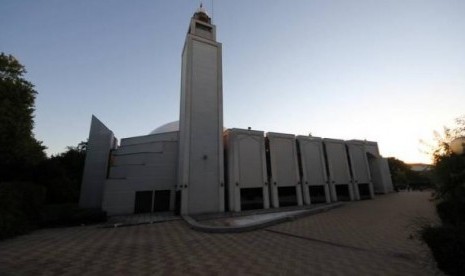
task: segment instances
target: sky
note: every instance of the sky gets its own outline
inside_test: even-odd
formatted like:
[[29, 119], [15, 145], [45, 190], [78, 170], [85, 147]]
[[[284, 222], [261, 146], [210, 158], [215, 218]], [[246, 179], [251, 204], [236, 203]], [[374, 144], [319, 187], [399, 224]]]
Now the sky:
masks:
[[[431, 141], [434, 131], [453, 123], [454, 119], [465, 114], [465, 0], [396, 0], [384, 1], [362, 0], [208, 0], [203, 2], [217, 28], [217, 40], [223, 44], [223, 83], [224, 125], [228, 128], [250, 128], [258, 130], [343, 139], [377, 140], [382, 156], [395, 157], [406, 162], [431, 162], [420, 140]], [[145, 135], [162, 124], [179, 119], [180, 75], [181, 53], [189, 22], [200, 1], [188, 0], [98, 0], [0, 0], [0, 52], [14, 55], [27, 68], [26, 78], [34, 84], [37, 91], [34, 132], [37, 139], [43, 141], [49, 155], [58, 153], [87, 139], [92, 113], [120, 138]]]

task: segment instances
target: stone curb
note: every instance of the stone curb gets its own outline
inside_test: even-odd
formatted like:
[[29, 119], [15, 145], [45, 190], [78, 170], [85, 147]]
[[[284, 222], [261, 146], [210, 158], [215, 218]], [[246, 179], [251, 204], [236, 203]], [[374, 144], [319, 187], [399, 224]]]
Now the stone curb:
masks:
[[132, 223], [128, 223], [124, 222], [104, 224], [101, 228], [113, 228], [124, 227], [141, 225], [148, 224], [152, 224], [161, 223], [169, 221], [179, 220], [182, 218], [176, 217], [175, 218], [171, 218], [160, 220], [148, 221]]
[[344, 205], [343, 203], [334, 203], [325, 206], [317, 207], [313, 209], [305, 210], [296, 214], [290, 214], [286, 216], [278, 218], [273, 218], [261, 221], [243, 225], [237, 226], [218, 226], [206, 225], [199, 222], [190, 216], [184, 214], [182, 217], [189, 225], [193, 229], [201, 232], [212, 233], [238, 233], [256, 230], [278, 224], [283, 222], [290, 221], [303, 217], [327, 211], [336, 208], [340, 207]]

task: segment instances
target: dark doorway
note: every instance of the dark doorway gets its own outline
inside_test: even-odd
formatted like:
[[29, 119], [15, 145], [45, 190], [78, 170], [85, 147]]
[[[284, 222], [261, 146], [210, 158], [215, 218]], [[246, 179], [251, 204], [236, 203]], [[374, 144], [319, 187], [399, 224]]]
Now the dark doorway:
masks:
[[309, 191], [311, 203], [326, 203], [325, 191], [324, 186], [309, 186]]
[[262, 209], [264, 208], [263, 196], [263, 192], [262, 188], [242, 188], [241, 190], [240, 188], [241, 202], [241, 210], [245, 210]]
[[296, 188], [295, 186], [291, 186], [289, 187], [278, 187], [278, 192], [279, 206], [281, 207], [292, 206], [296, 206], [297, 204], [297, 195]]
[[135, 198], [135, 202], [134, 213], [150, 213], [152, 208], [152, 203], [153, 191], [136, 191]]
[[158, 190], [160, 191], [155, 191], [155, 194], [153, 208], [154, 212], [158, 212], [169, 211], [170, 209], [170, 201], [171, 191], [169, 190]]
[[338, 201], [350, 201], [349, 185], [335, 185], [336, 191], [336, 193]]
[[358, 184], [360, 199], [369, 199], [371, 198], [370, 193], [369, 184], [365, 183], [361, 184]]

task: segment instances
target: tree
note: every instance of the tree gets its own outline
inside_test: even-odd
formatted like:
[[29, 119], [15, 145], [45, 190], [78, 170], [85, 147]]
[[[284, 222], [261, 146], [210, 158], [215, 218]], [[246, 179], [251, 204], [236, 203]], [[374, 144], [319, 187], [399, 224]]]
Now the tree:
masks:
[[455, 119], [455, 124], [452, 128], [448, 127], [444, 127], [443, 134], [436, 132], [434, 134], [435, 145], [431, 146], [431, 153], [434, 164], [434, 171], [436, 179], [436, 194], [438, 198], [445, 200], [465, 200], [465, 156], [458, 156], [451, 151], [450, 146], [451, 141], [456, 138], [465, 136], [465, 116], [463, 116]]
[[453, 153], [450, 148], [450, 142], [456, 138], [465, 136], [465, 116], [455, 119], [455, 126], [451, 128], [445, 127], [443, 135], [435, 131], [435, 139], [436, 145], [432, 146], [430, 151], [432, 155], [434, 163], [434, 173], [436, 177], [435, 186], [435, 190], [437, 202], [436, 209], [443, 225], [423, 227], [422, 238], [430, 247], [436, 260], [438, 267], [450, 275], [462, 275], [465, 268], [465, 264], [463, 261], [465, 258], [465, 155], [458, 155]]
[[36, 170], [36, 182], [46, 188], [46, 204], [77, 203], [79, 198], [80, 190], [80, 186], [82, 179], [86, 153], [86, 142], [81, 142], [75, 147], [69, 146], [65, 152], [52, 156], [39, 164]]
[[390, 170], [393, 183], [396, 188], [404, 188], [408, 186], [414, 189], [422, 189], [427, 188], [431, 186], [430, 174], [429, 171], [421, 172], [413, 171], [410, 166], [402, 161], [392, 157], [391, 156], [388, 160]]
[[389, 157], [391, 158], [388, 158], [388, 162], [391, 175], [393, 184], [397, 187], [403, 187], [407, 186], [409, 181], [408, 178], [408, 172], [410, 171], [410, 167], [402, 161], [397, 159], [393, 157]]
[[31, 178], [30, 172], [32, 167], [45, 159], [44, 147], [41, 142], [36, 140], [33, 135], [34, 117], [34, 107], [36, 92], [32, 83], [23, 78], [26, 71], [25, 67], [19, 63], [17, 59], [11, 55], [0, 53], [0, 181], [23, 180]]

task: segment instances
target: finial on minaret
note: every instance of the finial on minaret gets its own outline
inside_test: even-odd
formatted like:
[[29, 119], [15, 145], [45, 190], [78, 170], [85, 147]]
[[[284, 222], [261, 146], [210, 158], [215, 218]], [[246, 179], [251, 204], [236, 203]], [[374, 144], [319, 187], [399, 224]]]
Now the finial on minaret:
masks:
[[200, 6], [194, 14], [194, 18], [195, 18], [199, 20], [207, 23], [211, 23], [211, 20], [206, 10], [203, 6], [203, 4], [201, 0], [200, 2]]

